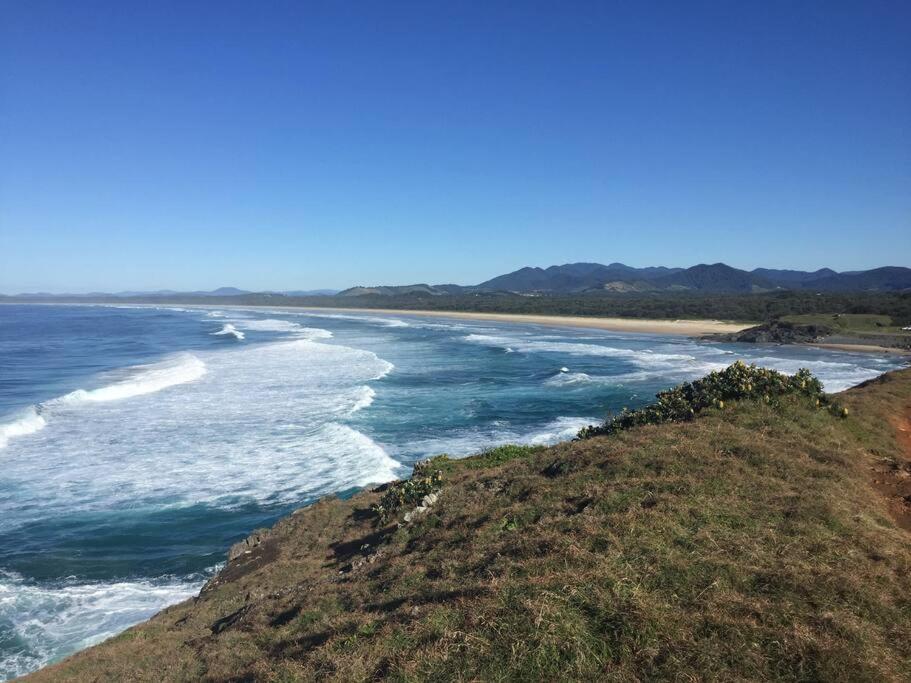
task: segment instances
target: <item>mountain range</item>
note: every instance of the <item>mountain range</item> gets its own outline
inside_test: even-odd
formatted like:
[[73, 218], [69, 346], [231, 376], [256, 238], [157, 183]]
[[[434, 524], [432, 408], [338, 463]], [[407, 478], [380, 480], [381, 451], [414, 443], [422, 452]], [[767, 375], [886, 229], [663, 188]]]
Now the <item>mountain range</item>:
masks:
[[474, 285], [439, 284], [357, 286], [341, 291], [328, 289], [257, 292], [228, 287], [207, 291], [183, 291], [167, 290], [77, 294], [25, 293], [3, 298], [34, 300], [119, 298], [142, 298], [163, 299], [183, 297], [237, 297], [248, 295], [298, 297], [331, 296], [347, 297], [370, 296], [439, 296], [480, 293], [511, 293], [523, 295], [659, 292], [724, 293], [757, 293], [787, 290], [826, 292], [911, 292], [911, 268], [894, 266], [861, 271], [837, 272], [829, 268], [807, 271], [758, 268], [748, 271], [735, 268], [722, 263], [696, 265], [688, 268], [658, 266], [638, 268], [615, 262], [607, 265], [595, 263], [575, 263], [546, 267], [524, 267]]
[[461, 287], [457, 285], [426, 285], [355, 287], [339, 292], [338, 296], [422, 294], [439, 295], [480, 292], [509, 292], [523, 294], [570, 294], [600, 292], [634, 292], [667, 291], [717, 293], [744, 293], [783, 290], [810, 290], [823, 292], [884, 291], [890, 292], [911, 290], [911, 267], [883, 267], [870, 270], [839, 273], [828, 268], [811, 271], [785, 270], [759, 268], [749, 271], [734, 268], [723, 263], [701, 264], [687, 268], [654, 267], [636, 268], [624, 264], [572, 263], [545, 268], [525, 267], [510, 273], [498, 276], [474, 286]]

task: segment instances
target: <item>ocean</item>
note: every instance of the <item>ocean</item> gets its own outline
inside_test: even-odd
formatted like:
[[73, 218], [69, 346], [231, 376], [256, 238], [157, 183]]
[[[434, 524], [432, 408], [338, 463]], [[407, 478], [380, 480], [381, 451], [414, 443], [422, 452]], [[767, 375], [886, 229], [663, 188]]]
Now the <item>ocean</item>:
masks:
[[655, 392], [742, 359], [789, 373], [806, 366], [822, 379], [827, 390], [838, 391], [904, 364], [901, 358], [792, 347], [706, 343], [675, 337], [422, 317], [295, 310], [129, 306], [4, 305], [0, 307], [0, 680], [20, 675], [115, 634], [172, 603], [193, 596], [223, 561], [229, 545], [293, 510], [328, 494], [347, 495], [362, 487], [406, 476], [415, 461], [441, 453], [461, 457], [501, 443], [549, 444], [572, 438], [580, 428], [614, 411], [647, 403]]

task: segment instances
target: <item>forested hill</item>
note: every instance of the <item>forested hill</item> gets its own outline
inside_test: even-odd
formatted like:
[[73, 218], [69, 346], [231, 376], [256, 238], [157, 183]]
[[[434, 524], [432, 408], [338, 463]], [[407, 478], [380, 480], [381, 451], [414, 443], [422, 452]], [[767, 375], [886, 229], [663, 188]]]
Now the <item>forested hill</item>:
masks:
[[[416, 285], [429, 293], [439, 295], [475, 292], [496, 292], [570, 294], [593, 292], [639, 292], [682, 291], [694, 293], [748, 293], [793, 290], [820, 292], [878, 291], [889, 292], [911, 290], [911, 269], [903, 267], [886, 267], [857, 272], [839, 273], [827, 268], [814, 271], [779, 270], [763, 268], [746, 271], [721, 263], [696, 265], [688, 268], [651, 267], [636, 268], [621, 264], [573, 263], [545, 268], [525, 267], [513, 272], [495, 277], [477, 285], [467, 287]], [[403, 288], [356, 287], [340, 292], [338, 296], [356, 296], [373, 293], [383, 289], [385, 294], [395, 295]]]

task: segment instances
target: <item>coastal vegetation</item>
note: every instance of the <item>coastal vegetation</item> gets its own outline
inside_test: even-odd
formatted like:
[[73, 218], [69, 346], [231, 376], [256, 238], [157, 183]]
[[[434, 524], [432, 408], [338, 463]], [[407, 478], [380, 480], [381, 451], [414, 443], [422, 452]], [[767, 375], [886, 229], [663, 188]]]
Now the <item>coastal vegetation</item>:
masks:
[[738, 361], [723, 370], [712, 372], [703, 378], [692, 382], [687, 382], [657, 394], [657, 401], [637, 410], [624, 409], [619, 415], [609, 418], [604, 424], [587, 427], [580, 432], [579, 438], [589, 438], [600, 435], [609, 435], [638, 426], [691, 420], [708, 408], [724, 410], [726, 401], [729, 405], [734, 400], [761, 400], [768, 404], [780, 405], [781, 398], [787, 396], [801, 396], [811, 401], [816, 408], [824, 408], [846, 417], [847, 411], [829, 398], [818, 379], [805, 369], [801, 369], [792, 376]]
[[[512, 294], [484, 294], [441, 296], [405, 295], [396, 297], [366, 296], [351, 298], [331, 297], [314, 297], [289, 301], [292, 305], [499, 313], [640, 318], [647, 319], [715, 319], [754, 322], [769, 322], [786, 316], [803, 315], [867, 314], [889, 316], [895, 326], [911, 325], [911, 293], [834, 293], [780, 292], [764, 294], [700, 294], [663, 292], [648, 294], [596, 294], [527, 296]], [[273, 299], [272, 305], [280, 305]], [[249, 303], [257, 301], [254, 296]]]
[[[428, 481], [411, 491], [398, 483], [344, 498], [328, 498], [295, 513], [247, 542], [197, 598], [169, 608], [148, 622], [33, 675], [32, 680], [223, 681], [366, 680], [845, 680], [905, 681], [911, 678], [911, 462], [911, 370], [897, 371], [830, 398], [806, 372], [788, 379], [753, 368], [739, 366], [664, 394], [669, 412], [548, 448], [508, 446], [460, 460], [441, 457], [419, 466], [416, 479]], [[377, 508], [393, 499], [395, 512], [378, 519]], [[676, 420], [690, 405], [691, 419]]]

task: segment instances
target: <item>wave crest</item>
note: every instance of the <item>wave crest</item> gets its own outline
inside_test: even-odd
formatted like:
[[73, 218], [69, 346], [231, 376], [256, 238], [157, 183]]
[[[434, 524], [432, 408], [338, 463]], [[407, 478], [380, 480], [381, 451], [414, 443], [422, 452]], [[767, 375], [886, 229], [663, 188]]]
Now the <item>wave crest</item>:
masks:
[[244, 339], [245, 337], [244, 333], [240, 331], [231, 323], [227, 323], [218, 331], [211, 334], [214, 336], [232, 336], [239, 341]]
[[100, 402], [119, 400], [156, 392], [174, 386], [197, 380], [206, 373], [206, 365], [198, 358], [190, 354], [180, 354], [174, 358], [155, 364], [134, 367], [135, 374], [124, 380], [107, 386], [92, 390], [77, 390], [45, 404], [49, 407], [57, 403]]
[[46, 421], [35, 406], [30, 406], [20, 417], [10, 422], [0, 425], [0, 449], [4, 448], [7, 444], [9, 439], [33, 433], [38, 431], [46, 426]]

